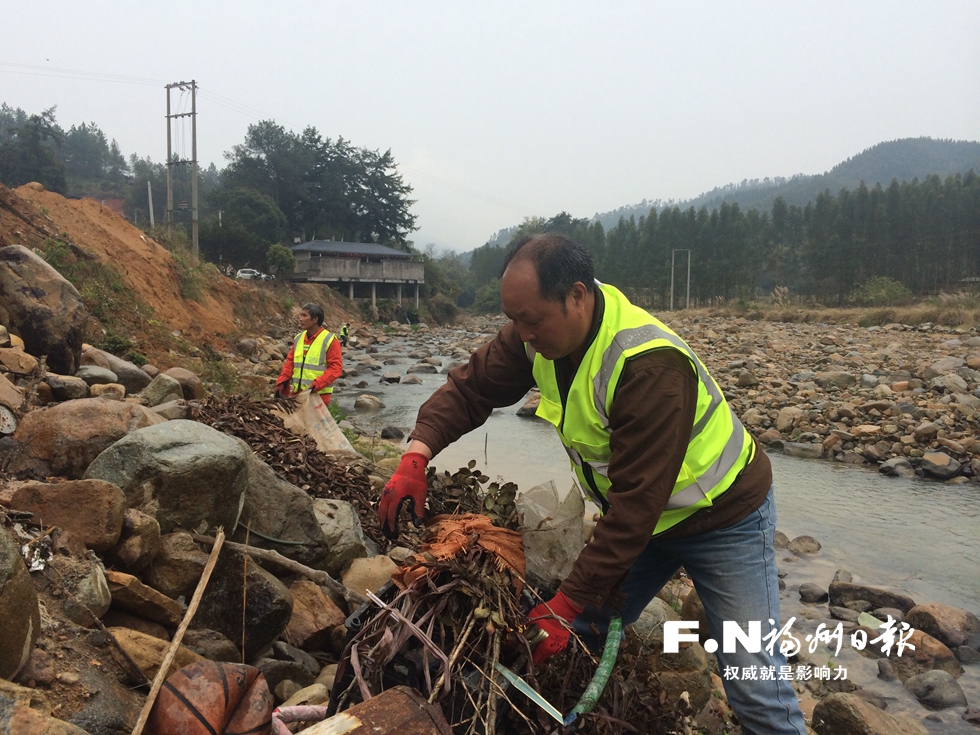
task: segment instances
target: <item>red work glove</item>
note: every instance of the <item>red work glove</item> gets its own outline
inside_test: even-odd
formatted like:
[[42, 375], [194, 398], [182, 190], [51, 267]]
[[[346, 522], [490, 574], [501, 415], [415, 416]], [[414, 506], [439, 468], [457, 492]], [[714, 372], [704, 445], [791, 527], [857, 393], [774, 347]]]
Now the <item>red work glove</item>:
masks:
[[552, 656], [564, 650], [568, 643], [570, 636], [569, 629], [576, 616], [582, 612], [582, 608], [576, 607], [560, 590], [550, 601], [539, 604], [529, 612], [528, 618], [542, 630], [548, 633], [548, 637], [538, 643], [533, 652], [532, 662], [536, 666]]
[[291, 385], [287, 382], [288, 383], [281, 383], [276, 385], [275, 392], [276, 394], [283, 397], [290, 397], [292, 394]]
[[403, 500], [408, 502], [414, 524], [418, 526], [422, 525], [427, 488], [426, 468], [428, 460], [423, 454], [416, 452], [409, 452], [404, 454], [396, 471], [384, 487], [378, 509], [382, 532], [390, 539], [398, 538], [398, 516]]

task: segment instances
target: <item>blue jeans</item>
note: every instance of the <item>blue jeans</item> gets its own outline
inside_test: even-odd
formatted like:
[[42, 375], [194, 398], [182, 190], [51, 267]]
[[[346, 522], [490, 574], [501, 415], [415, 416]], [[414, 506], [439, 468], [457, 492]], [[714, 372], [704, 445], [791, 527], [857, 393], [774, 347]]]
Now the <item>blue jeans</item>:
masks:
[[[731, 527], [686, 538], [667, 540], [653, 538], [627, 573], [622, 588], [626, 601], [621, 610], [624, 625], [634, 622], [649, 603], [682, 565], [693, 581], [705, 611], [711, 634], [720, 643], [716, 654], [721, 672], [730, 667], [761, 669], [786, 665], [785, 657], [776, 649], [771, 657], [764, 646], [759, 653], [748, 653], [737, 643], [735, 653], [724, 653], [721, 638], [724, 620], [736, 621], [746, 631], [748, 621], [761, 621], [763, 637], [770, 631], [769, 618], [779, 627], [779, 594], [774, 545], [776, 514], [772, 487], [763, 504], [746, 518]], [[744, 735], [806, 735], [806, 729], [796, 694], [788, 680], [781, 680], [777, 677], [773, 680], [723, 679], [728, 701], [739, 718]], [[589, 609], [575, 620], [574, 629], [590, 647], [600, 642], [589, 630], [589, 623], [597, 623], [604, 636], [603, 619], [609, 617], [608, 609], [596, 614]]]

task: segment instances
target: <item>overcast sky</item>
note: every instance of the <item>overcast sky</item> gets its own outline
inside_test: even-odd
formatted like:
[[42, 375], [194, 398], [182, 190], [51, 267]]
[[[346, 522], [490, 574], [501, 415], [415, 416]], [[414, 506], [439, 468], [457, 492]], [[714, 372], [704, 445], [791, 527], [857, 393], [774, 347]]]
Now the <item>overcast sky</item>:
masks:
[[[919, 135], [980, 141], [980, 2], [711, 2], [324, 2], [53, 2], [4, 2], [0, 51], [0, 101], [33, 113], [56, 104], [61, 126], [92, 120], [125, 151], [163, 161], [166, 153], [165, 82], [197, 79], [199, 161], [224, 166], [223, 153], [243, 140], [248, 124], [271, 118], [298, 132], [311, 124], [327, 137], [342, 136], [359, 146], [392, 151], [406, 180], [414, 187], [419, 228], [412, 240], [462, 251], [481, 245], [496, 231], [534, 215], [549, 217], [563, 210], [581, 218], [646, 199], [683, 199], [741, 179], [818, 173], [878, 142]], [[108, 82], [64, 69], [119, 77]]]

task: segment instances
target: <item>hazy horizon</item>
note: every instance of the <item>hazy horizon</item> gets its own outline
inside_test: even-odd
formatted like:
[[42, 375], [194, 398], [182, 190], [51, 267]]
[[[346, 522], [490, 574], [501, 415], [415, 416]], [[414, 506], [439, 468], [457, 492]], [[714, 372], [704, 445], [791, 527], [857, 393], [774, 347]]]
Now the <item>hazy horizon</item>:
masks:
[[135, 6], [114, 0], [93, 8], [61, 1], [13, 5], [5, 10], [6, 43], [0, 54], [0, 101], [34, 114], [55, 105], [61, 126], [93, 121], [127, 153], [164, 161], [166, 148], [164, 83], [198, 81], [198, 156], [203, 166], [225, 164], [223, 153], [243, 140], [248, 125], [269, 118], [297, 132], [308, 126], [367, 148], [390, 149], [413, 193], [419, 229], [409, 236], [418, 245], [467, 251], [529, 215], [548, 217], [564, 210], [579, 218], [647, 200], [684, 200], [740, 180], [822, 173], [879, 142], [920, 137], [980, 140], [980, 97], [977, 93], [979, 3], [826, 3], [814, 8], [768, 2], [740, 4], [614, 3], [383, 3], [294, 2], [273, 6], [253, 2], [193, 4], [184, 0]]

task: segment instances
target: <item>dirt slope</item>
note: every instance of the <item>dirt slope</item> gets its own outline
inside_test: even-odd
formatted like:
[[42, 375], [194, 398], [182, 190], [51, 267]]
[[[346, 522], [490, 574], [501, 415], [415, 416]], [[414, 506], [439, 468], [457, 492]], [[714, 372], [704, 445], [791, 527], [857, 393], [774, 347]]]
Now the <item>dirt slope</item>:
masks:
[[[0, 246], [18, 244], [39, 248], [47, 237], [62, 240], [112, 266], [141, 301], [153, 308], [153, 318], [171, 330], [179, 330], [188, 341], [198, 344], [209, 343], [218, 348], [225, 347], [232, 336], [249, 334], [258, 327], [257, 321], [291, 322], [289, 315], [282, 314], [282, 298], [274, 298], [273, 288], [285, 296], [291, 290], [293, 301], [315, 300], [323, 303], [329, 322], [349, 319], [338, 298], [326, 288], [306, 286], [297, 288], [286, 284], [254, 284], [216, 275], [206, 280], [206, 293], [200, 302], [183, 298], [180, 287], [180, 272], [170, 252], [111, 210], [90, 199], [67, 199], [32, 182], [12, 191], [0, 184]], [[236, 320], [236, 311], [245, 318]]]

